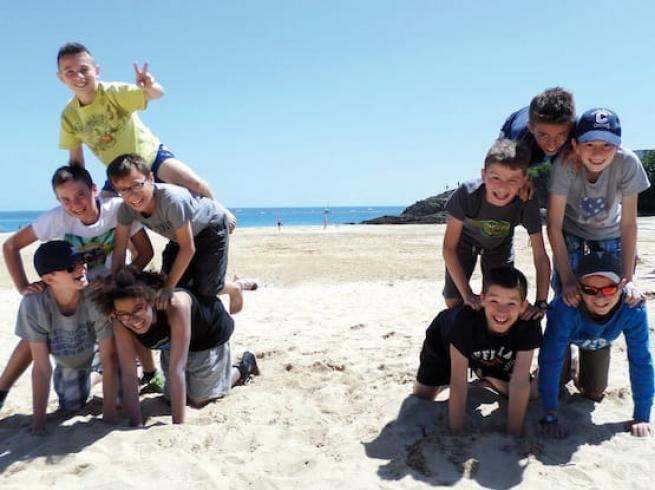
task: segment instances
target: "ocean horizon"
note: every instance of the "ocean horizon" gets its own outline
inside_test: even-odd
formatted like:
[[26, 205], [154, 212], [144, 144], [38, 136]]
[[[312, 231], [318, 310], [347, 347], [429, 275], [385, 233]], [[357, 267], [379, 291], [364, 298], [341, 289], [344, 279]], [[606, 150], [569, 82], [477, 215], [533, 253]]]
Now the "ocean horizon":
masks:
[[[276, 227], [279, 220], [282, 226], [323, 226], [326, 219], [328, 225], [335, 225], [356, 224], [362, 221], [385, 215], [399, 215], [407, 206], [335, 206], [331, 207], [238, 207], [230, 208], [238, 220], [238, 227], [244, 228], [263, 227]], [[28, 225], [45, 211], [0, 211], [0, 232], [13, 232]]]

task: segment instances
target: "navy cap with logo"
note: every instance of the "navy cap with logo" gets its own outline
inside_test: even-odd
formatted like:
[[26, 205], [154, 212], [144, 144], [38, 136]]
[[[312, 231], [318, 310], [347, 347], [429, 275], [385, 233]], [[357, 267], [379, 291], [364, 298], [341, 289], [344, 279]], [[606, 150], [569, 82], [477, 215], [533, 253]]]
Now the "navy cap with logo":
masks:
[[39, 276], [53, 272], [66, 270], [81, 262], [86, 262], [88, 253], [77, 253], [70, 242], [61, 240], [56, 240], [44, 243], [38, 248], [34, 256], [34, 266]]
[[606, 277], [616, 284], [620, 283], [622, 275], [622, 265], [620, 261], [615, 255], [605, 252], [593, 252], [583, 256], [580, 262], [577, 275], [578, 279], [582, 279], [586, 277], [596, 275]]
[[621, 143], [621, 127], [619, 118], [613, 111], [603, 108], [597, 108], [587, 111], [582, 114], [577, 122], [575, 130], [575, 139], [577, 143], [582, 143], [599, 140], [618, 147]]

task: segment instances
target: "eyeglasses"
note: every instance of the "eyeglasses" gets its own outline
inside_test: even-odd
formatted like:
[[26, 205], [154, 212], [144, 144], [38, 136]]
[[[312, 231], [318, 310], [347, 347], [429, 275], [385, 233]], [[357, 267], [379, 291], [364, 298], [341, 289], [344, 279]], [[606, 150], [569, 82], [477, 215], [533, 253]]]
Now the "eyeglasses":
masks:
[[116, 191], [118, 195], [123, 196], [136, 192], [140, 191], [145, 185], [148, 179], [144, 179], [143, 181], [135, 183], [128, 187], [121, 189], [115, 188]]
[[580, 282], [580, 286], [583, 294], [590, 296], [595, 296], [599, 294], [605, 297], [613, 296], [619, 290], [619, 285], [616, 284], [599, 288], [582, 284]]
[[137, 306], [135, 310], [129, 313], [125, 312], [122, 313], [114, 312], [114, 317], [120, 321], [121, 323], [125, 323], [134, 318], [138, 319], [140, 317], [145, 313], [147, 307], [147, 303], [142, 303]]

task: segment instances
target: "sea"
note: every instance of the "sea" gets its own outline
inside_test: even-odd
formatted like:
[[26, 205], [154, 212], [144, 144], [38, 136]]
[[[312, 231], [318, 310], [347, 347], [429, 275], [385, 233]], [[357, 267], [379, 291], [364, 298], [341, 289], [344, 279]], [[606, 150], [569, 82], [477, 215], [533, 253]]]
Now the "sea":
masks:
[[[282, 227], [291, 226], [323, 226], [326, 221], [328, 225], [335, 225], [356, 224], [362, 221], [386, 215], [400, 215], [405, 208], [404, 206], [340, 206], [336, 207], [284, 207], [250, 208], [246, 207], [229, 209], [237, 216], [239, 228], [264, 227], [275, 227], [280, 222]], [[0, 232], [13, 232], [29, 224], [44, 211], [0, 211]]]

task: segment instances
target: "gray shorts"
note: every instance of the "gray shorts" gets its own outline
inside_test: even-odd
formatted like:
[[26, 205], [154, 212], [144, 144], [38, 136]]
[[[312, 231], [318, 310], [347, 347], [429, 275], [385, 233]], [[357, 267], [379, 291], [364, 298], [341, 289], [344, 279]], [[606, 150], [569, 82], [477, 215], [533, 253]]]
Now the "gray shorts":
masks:
[[89, 397], [91, 389], [91, 380], [90, 382], [91, 369], [77, 369], [69, 368], [58, 365], [54, 368], [53, 379], [53, 386], [58, 397], [60, 408], [65, 412], [73, 412], [81, 409], [86, 403]]
[[[229, 341], [222, 345], [201, 351], [189, 352], [185, 372], [187, 397], [195, 403], [199, 403], [222, 397], [230, 393], [231, 383], [231, 372], [232, 368]], [[160, 358], [162, 369], [166, 378], [164, 393], [165, 397], [170, 398], [169, 375], [169, 365], [170, 351], [162, 349]]]
[[[514, 254], [511, 246], [503, 246], [493, 250], [486, 250], [479, 247], [460, 240], [457, 249], [457, 258], [468, 282], [470, 279], [476, 266], [478, 254], [481, 256], [481, 268], [483, 276], [489, 270], [501, 266], [514, 266]], [[450, 275], [446, 268], [443, 295], [445, 299], [461, 299], [461, 295]]]

